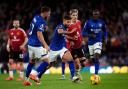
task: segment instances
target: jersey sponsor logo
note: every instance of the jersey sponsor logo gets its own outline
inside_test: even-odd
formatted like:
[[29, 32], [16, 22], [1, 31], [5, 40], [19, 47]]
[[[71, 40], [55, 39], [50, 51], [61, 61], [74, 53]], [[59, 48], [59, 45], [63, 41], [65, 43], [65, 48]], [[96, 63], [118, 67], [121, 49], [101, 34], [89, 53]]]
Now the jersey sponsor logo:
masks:
[[94, 33], [98, 33], [102, 30], [100, 29], [91, 29], [91, 31], [93, 31]]
[[16, 36], [14, 36], [12, 37], [16, 40], [17, 39]]

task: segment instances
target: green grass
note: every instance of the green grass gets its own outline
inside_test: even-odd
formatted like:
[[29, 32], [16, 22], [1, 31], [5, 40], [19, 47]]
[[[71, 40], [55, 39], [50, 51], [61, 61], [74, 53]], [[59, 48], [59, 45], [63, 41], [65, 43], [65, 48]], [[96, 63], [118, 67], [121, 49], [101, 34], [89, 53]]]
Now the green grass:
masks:
[[72, 83], [69, 79], [69, 75], [66, 75], [66, 80], [60, 80], [58, 79], [62, 76], [60, 75], [54, 74], [44, 75], [42, 79], [42, 84], [37, 86], [33, 81], [32, 83], [34, 84], [31, 86], [23, 86], [23, 82], [17, 82], [16, 80], [10, 81], [6, 81], [5, 78], [9, 75], [5, 74], [5, 75], [0, 74], [0, 89], [128, 89], [128, 74], [103, 74], [99, 75], [101, 76], [101, 84], [97, 85], [91, 85], [90, 82], [90, 76], [92, 76], [88, 73], [84, 73], [83, 75], [82, 73], [83, 79], [83, 81], [82, 82], [78, 84]]

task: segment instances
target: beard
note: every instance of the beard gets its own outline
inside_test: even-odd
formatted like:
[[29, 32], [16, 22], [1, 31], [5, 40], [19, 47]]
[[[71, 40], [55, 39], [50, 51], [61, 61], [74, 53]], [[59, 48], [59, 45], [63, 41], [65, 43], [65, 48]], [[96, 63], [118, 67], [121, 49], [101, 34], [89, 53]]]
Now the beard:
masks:
[[48, 21], [50, 19], [48, 17], [44, 17], [44, 20]]
[[15, 25], [17, 26], [14, 26], [15, 29], [19, 28], [19, 26]]

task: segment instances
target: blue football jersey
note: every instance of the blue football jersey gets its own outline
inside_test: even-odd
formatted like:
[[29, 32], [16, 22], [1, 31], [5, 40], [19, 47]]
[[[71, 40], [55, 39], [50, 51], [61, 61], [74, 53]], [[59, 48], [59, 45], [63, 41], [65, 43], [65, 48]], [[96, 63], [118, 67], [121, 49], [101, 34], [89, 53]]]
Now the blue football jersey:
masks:
[[58, 29], [61, 29], [66, 30], [66, 28], [63, 24], [59, 24], [55, 29], [53, 38], [50, 45], [50, 49], [54, 51], [56, 51], [60, 50], [64, 47], [66, 47], [66, 43], [64, 34], [58, 34]]
[[[45, 26], [46, 28], [46, 23], [44, 19], [39, 15], [36, 15], [33, 19], [30, 25], [29, 32], [29, 34], [28, 45], [36, 47], [38, 47], [42, 46], [41, 42], [39, 40], [37, 35], [37, 31], [44, 32]], [[43, 33], [42, 32], [42, 34], [43, 34]]]
[[[96, 43], [97, 42], [102, 42], [103, 36], [104, 36], [106, 40], [107, 38], [107, 31], [106, 26], [103, 20], [101, 19], [99, 19], [95, 20], [91, 19], [87, 21], [84, 26], [83, 33], [84, 38], [86, 36], [90, 38], [89, 39], [88, 41], [88, 45], [92, 45]], [[96, 36], [96, 38], [94, 38], [89, 37], [89, 36], [89, 34], [95, 34]]]

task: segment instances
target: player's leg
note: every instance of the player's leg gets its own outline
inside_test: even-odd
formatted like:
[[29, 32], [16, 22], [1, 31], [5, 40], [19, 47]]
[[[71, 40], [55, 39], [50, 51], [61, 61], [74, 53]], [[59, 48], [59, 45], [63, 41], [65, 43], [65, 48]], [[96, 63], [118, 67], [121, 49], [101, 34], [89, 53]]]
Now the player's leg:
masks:
[[24, 69], [23, 64], [24, 58], [23, 60], [23, 55], [22, 51], [16, 54], [18, 55], [17, 59], [17, 70], [19, 70], [19, 78], [17, 78], [17, 81], [22, 81], [24, 77]]
[[40, 84], [40, 80], [42, 76], [48, 68], [49, 66], [49, 55], [47, 51], [46, 52], [46, 48], [45, 50], [42, 46], [41, 48], [37, 48], [35, 49], [39, 51], [35, 52], [35, 57], [38, 58], [40, 59], [38, 60], [42, 60], [41, 64], [40, 64], [34, 72], [35, 73], [31, 73], [31, 75], [29, 77], [33, 80], [39, 84]]
[[[82, 65], [81, 63], [83, 63], [85, 61], [86, 58], [85, 58], [85, 54], [82, 47], [81, 47], [79, 49], [74, 50], [75, 51], [75, 55], [77, 55], [75, 62], [76, 61], [76, 65], [78, 65], [76, 66], [76, 75], [80, 78], [80, 80], [82, 80], [82, 76], [80, 75], [81, 65]], [[75, 58], [75, 56], [74, 57]], [[81, 60], [82, 60], [82, 61]], [[80, 61], [81, 61], [81, 62]]]
[[64, 80], [65, 78], [65, 63], [66, 63], [63, 59], [62, 62], [62, 66], [61, 64], [62, 72], [62, 78], [60, 79]]
[[[46, 70], [49, 69], [50, 66], [52, 64], [52, 62], [54, 62], [59, 55], [59, 51], [52, 51], [51, 49], [49, 53], [46, 57], [42, 58], [43, 61], [45, 61], [46, 63], [45, 64], [48, 67], [46, 67], [44, 69], [42, 69], [43, 66], [42, 67], [40, 66], [41, 69], [43, 70], [39, 70], [39, 68], [37, 68], [37, 70], [36, 70], [39, 74], [38, 74], [38, 77], [40, 79], [43, 73], [44, 74]], [[48, 66], [47, 65], [46, 63], [48, 63]], [[39, 73], [40, 72], [40, 73]]]
[[25, 79], [24, 84], [25, 86], [29, 86], [33, 84], [30, 82], [29, 81], [29, 76], [31, 72], [33, 67], [34, 67], [35, 63], [36, 60], [34, 58], [35, 56], [33, 47], [29, 46], [28, 47], [29, 57], [29, 61], [26, 71]]
[[[59, 55], [60, 52], [58, 51], [54, 51], [50, 50], [49, 55], [49, 57], [50, 61], [49, 59], [50, 64], [47, 68], [43, 69], [45, 68], [42, 69], [43, 64], [39, 66], [35, 71], [34, 69], [31, 73], [31, 76], [30, 76], [32, 80], [36, 81], [34, 82], [39, 82], [38, 79], [39, 81], [42, 76], [42, 74], [44, 74], [47, 69], [51, 66], [52, 62], [54, 62]], [[46, 61], [48, 62], [47, 59]], [[40, 69], [41, 67], [41, 71]], [[44, 60], [44, 59], [43, 58], [43, 60]], [[32, 77], [33, 77], [33, 78], [32, 79]]]
[[48, 54], [46, 58], [43, 57], [42, 60], [41, 58], [42, 62], [36, 70], [38, 73], [38, 75], [37, 75], [39, 79], [40, 80], [42, 76], [49, 67], [50, 63], [49, 62], [49, 57]]
[[93, 47], [93, 51], [94, 55], [93, 58], [93, 62], [95, 67], [95, 71], [94, 75], [93, 75], [90, 77], [95, 79], [93, 81], [94, 83], [96, 79], [101, 77], [98, 75], [99, 65], [100, 67], [99, 59], [101, 52], [102, 47], [102, 43], [98, 42], [94, 44]]
[[96, 76], [98, 74], [99, 66], [100, 65], [99, 60], [101, 52], [102, 47], [102, 43], [100, 42], [98, 42], [94, 44], [94, 60], [95, 72]]
[[78, 56], [80, 60], [81, 68], [85, 67], [86, 63], [87, 63], [87, 59], [85, 54], [86, 52], [85, 46], [84, 44], [81, 48]]
[[71, 77], [73, 81], [76, 81], [78, 79], [75, 75], [75, 68], [73, 58], [70, 52], [71, 51], [69, 51], [65, 48], [64, 47], [61, 51], [60, 56], [61, 58], [69, 63], [69, 68], [71, 73]]
[[16, 66], [14, 60], [14, 54], [15, 56], [14, 52], [10, 51], [9, 56], [9, 64], [8, 62], [9, 70], [9, 77], [5, 79], [8, 80], [13, 80], [14, 78], [13, 74], [13, 70], [14, 70]]
[[79, 73], [81, 68], [80, 61], [78, 57], [78, 54], [79, 50], [77, 49], [72, 49], [71, 53], [73, 57], [75, 65], [75, 69], [76, 71], [75, 72], [76, 76], [80, 75], [80, 73]]
[[9, 59], [9, 64], [8, 62], [9, 70], [9, 77], [5, 79], [8, 80], [13, 80], [14, 76], [13, 77], [13, 72], [14, 68], [13, 70], [14, 62], [14, 60], [13, 59]]

